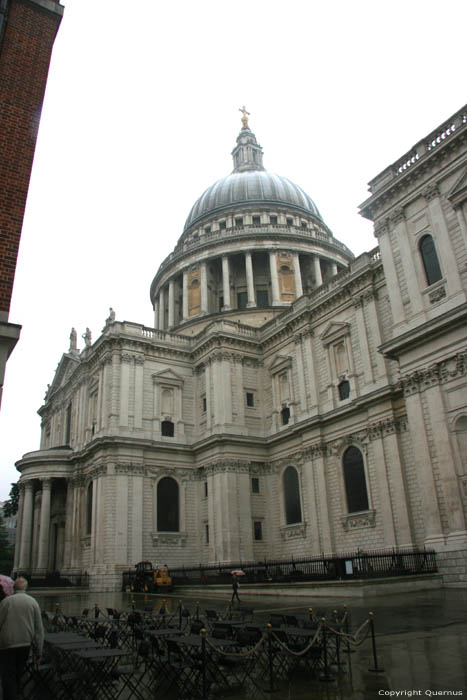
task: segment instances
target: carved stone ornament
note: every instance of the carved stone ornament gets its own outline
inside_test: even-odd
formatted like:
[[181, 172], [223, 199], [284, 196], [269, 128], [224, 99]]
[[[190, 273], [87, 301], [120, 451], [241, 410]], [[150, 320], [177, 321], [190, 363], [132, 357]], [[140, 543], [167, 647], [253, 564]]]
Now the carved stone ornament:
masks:
[[393, 225], [396, 225], [405, 220], [405, 216], [404, 209], [401, 207], [397, 207], [392, 211], [390, 215], [390, 219]]
[[83, 547], [84, 548], [90, 548], [91, 544], [91, 536], [89, 535], [82, 537], [81, 540]]
[[422, 196], [424, 197], [426, 201], [430, 201], [431, 200], [439, 195], [439, 188], [437, 183], [433, 183], [429, 185], [422, 191]]
[[144, 465], [138, 464], [132, 464], [130, 463], [126, 464], [115, 464], [115, 474], [124, 474], [139, 475], [144, 476], [146, 472]]
[[444, 285], [440, 287], [439, 287], [428, 294], [431, 305], [439, 301], [445, 297], [446, 297], [446, 289]]
[[342, 525], [345, 531], [357, 530], [375, 527], [375, 520], [376, 510], [370, 510], [365, 512], [351, 513], [347, 514], [341, 517]]
[[375, 223], [374, 228], [374, 232], [376, 237], [379, 237], [381, 235], [388, 233], [389, 229], [389, 218], [385, 218]]
[[187, 537], [186, 533], [174, 532], [152, 532], [152, 538], [153, 544], [158, 545], [162, 545], [177, 546], [182, 548], [186, 547]]
[[284, 526], [280, 528], [280, 532], [282, 540], [286, 540], [298, 538], [306, 538], [306, 530], [307, 526], [306, 522], [290, 525]]
[[95, 467], [88, 472], [87, 472], [86, 476], [88, 480], [94, 480], [102, 476], [108, 475], [107, 474], [107, 465], [100, 465]]

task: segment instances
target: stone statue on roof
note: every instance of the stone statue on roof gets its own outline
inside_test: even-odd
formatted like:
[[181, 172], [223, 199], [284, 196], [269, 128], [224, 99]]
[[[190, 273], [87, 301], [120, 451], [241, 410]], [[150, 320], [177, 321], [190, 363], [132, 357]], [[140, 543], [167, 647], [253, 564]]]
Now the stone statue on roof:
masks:
[[75, 329], [76, 328], [72, 328], [70, 334], [70, 340], [69, 353], [72, 354], [77, 354], [77, 333]]
[[89, 328], [86, 328], [86, 332], [82, 335], [83, 340], [84, 338], [85, 345], [86, 347], [90, 347], [92, 343], [92, 341], [91, 332]]

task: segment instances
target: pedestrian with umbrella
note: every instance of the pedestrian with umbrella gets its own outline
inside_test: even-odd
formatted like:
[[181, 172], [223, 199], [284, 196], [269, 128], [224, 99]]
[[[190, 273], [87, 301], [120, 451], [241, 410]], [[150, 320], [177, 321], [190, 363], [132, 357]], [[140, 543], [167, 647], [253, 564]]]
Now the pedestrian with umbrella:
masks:
[[239, 582], [238, 577], [241, 575], [245, 575], [243, 571], [239, 570], [231, 571], [232, 575], [232, 588], [233, 592], [232, 595], [231, 604], [232, 606], [235, 598], [236, 598], [239, 604], [241, 602], [238, 594]]

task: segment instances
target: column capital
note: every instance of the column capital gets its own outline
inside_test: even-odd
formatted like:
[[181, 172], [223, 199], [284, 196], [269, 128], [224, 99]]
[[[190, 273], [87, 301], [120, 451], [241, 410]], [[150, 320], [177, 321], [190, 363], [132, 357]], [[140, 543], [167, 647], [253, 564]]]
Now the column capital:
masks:
[[422, 190], [422, 195], [426, 201], [429, 201], [439, 196], [439, 187], [437, 183], [432, 183]]

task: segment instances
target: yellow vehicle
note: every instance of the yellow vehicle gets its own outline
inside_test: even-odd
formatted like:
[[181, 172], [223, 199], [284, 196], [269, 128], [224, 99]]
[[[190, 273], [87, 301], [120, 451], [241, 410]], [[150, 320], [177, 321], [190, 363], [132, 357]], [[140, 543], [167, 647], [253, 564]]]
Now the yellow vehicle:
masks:
[[164, 590], [166, 591], [172, 589], [172, 579], [169, 574], [169, 570], [165, 565], [161, 567], [153, 567], [152, 563], [148, 561], [143, 561], [136, 564], [135, 570], [129, 571], [129, 576], [130, 590], [136, 592], [155, 592]]

